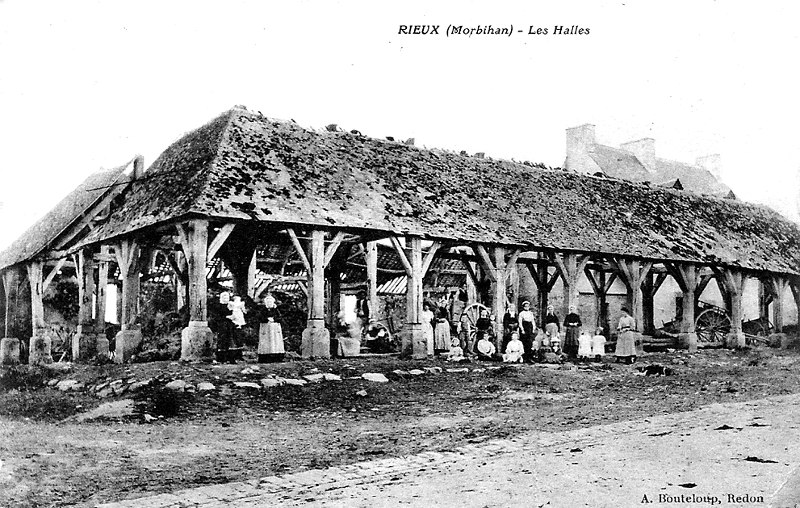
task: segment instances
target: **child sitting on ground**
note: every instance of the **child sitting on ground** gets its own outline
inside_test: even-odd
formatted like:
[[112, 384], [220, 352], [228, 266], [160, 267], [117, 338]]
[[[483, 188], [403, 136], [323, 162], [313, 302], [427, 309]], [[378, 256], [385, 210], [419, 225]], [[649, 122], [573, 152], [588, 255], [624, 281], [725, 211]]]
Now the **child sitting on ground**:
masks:
[[559, 331], [551, 330], [549, 334], [547, 334], [548, 339], [552, 352], [559, 354], [561, 353], [561, 343], [558, 332]]
[[478, 332], [479, 339], [476, 346], [476, 350], [478, 355], [478, 358], [482, 360], [493, 360], [496, 352], [496, 349], [493, 343], [489, 340], [491, 337], [490, 335], [483, 332]]
[[606, 338], [602, 335], [603, 331], [603, 327], [598, 327], [595, 332], [595, 334], [592, 338], [591, 345], [591, 354], [595, 357], [595, 361], [601, 361], [601, 357], [605, 355], [605, 350]]
[[460, 345], [460, 341], [457, 335], [452, 335], [450, 341], [450, 346], [447, 361], [454, 362], [460, 362], [469, 361], [465, 358], [463, 350]]
[[519, 333], [513, 332], [511, 335], [511, 339], [507, 345], [505, 354], [502, 357], [504, 363], [523, 363], [524, 346], [519, 337]]

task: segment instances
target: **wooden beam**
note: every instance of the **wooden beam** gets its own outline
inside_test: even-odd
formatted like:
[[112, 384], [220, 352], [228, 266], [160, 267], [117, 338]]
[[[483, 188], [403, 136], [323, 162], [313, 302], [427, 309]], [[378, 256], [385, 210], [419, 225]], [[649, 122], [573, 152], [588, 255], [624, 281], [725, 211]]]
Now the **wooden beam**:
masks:
[[56, 264], [46, 277], [43, 282], [43, 290], [47, 289], [54, 278], [65, 264], [68, 258], [66, 257], [58, 260]]
[[482, 245], [479, 244], [474, 247], [474, 251], [478, 254], [479, 259], [483, 266], [484, 272], [491, 283], [496, 282], [495, 268], [495, 263], [491, 259], [487, 251]]
[[295, 249], [307, 272], [310, 274], [312, 269], [308, 258], [299, 240], [295, 231], [291, 228], [287, 228], [287, 232]]
[[221, 227], [219, 231], [215, 236], [213, 240], [209, 243], [206, 257], [207, 261], [211, 261], [235, 228], [235, 223], [226, 223]]
[[428, 251], [425, 255], [422, 264], [422, 278], [426, 275], [434, 259], [434, 257], [441, 246], [441, 243], [437, 242], [433, 242], [433, 243]]
[[412, 266], [407, 256], [403, 247], [400, 243], [397, 237], [390, 237], [390, 241], [392, 245], [397, 253], [400, 260], [406, 272], [406, 275], [410, 277], [413, 276], [413, 271]]
[[342, 242], [342, 241], [346, 234], [339, 230], [335, 235], [330, 244], [325, 248], [324, 261], [323, 266], [327, 268], [337, 251]]

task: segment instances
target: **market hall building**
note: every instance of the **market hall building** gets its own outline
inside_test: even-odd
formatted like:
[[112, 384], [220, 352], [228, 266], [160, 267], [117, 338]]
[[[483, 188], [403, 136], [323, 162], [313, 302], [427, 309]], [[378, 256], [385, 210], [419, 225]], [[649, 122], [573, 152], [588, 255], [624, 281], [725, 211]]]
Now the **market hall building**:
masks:
[[[384, 320], [381, 288], [403, 289], [402, 323], [397, 323], [403, 353], [418, 359], [427, 355], [421, 317], [423, 300], [462, 287], [470, 302], [490, 309], [499, 348], [505, 311], [529, 299], [542, 311], [555, 300], [564, 311], [579, 303], [580, 286], [590, 283], [594, 322], [613, 332], [608, 300], [610, 287], [621, 282], [639, 332], [653, 332], [653, 300], [666, 279], [679, 288], [681, 305], [674, 346], [696, 349], [695, 316], [700, 298], [713, 279], [722, 295], [729, 326], [712, 340], [734, 348], [746, 345], [743, 293], [754, 280], [767, 296], [757, 312], [775, 332], [795, 324], [800, 297], [800, 227], [766, 207], [645, 182], [637, 182], [439, 150], [418, 148], [411, 143], [374, 139], [331, 126], [319, 132], [236, 107], [173, 143], [146, 171], [141, 157], [122, 167], [93, 175], [1, 254], [4, 362], [14, 362], [22, 353], [29, 363], [53, 361], [53, 340], [60, 340], [73, 359], [83, 361], [107, 354], [107, 288], [119, 288], [116, 316], [121, 328], [115, 339], [116, 361], [127, 361], [142, 339], [142, 281], [160, 280], [176, 287], [175, 306], [186, 310], [180, 359], [197, 360], [211, 356], [215, 337], [208, 324], [209, 283], [224, 272], [233, 292], [254, 298], [274, 281], [293, 283], [304, 295], [307, 312], [300, 350], [303, 357], [330, 357], [331, 328], [344, 295], [363, 287], [375, 321]], [[64, 277], [76, 280], [75, 332], [55, 331], [44, 304]], [[787, 322], [787, 302], [794, 300], [794, 323]], [[157, 272], [156, 266], [168, 266], [170, 273]]]

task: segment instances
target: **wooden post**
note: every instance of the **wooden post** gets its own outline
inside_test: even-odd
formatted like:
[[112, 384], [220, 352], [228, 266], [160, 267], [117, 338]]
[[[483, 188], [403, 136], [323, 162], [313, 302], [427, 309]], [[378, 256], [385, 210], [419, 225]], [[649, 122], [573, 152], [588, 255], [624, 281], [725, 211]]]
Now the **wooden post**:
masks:
[[800, 324], [800, 277], [792, 277], [789, 281], [789, 286], [792, 293], [794, 299], [797, 312], [798, 319], [796, 324]]
[[745, 275], [741, 270], [732, 268], [723, 268], [716, 270], [723, 283], [729, 302], [729, 310], [731, 321], [731, 328], [726, 340], [728, 347], [743, 347], [746, 345], [745, 338], [742, 328], [742, 295], [746, 279]]
[[495, 346], [498, 353], [503, 352], [501, 351], [503, 340], [503, 319], [506, 309], [506, 283], [507, 279], [506, 266], [506, 249], [502, 247], [494, 247], [492, 250], [492, 260], [494, 263], [494, 274], [491, 280], [492, 288], [492, 311], [494, 316]]
[[788, 279], [786, 277], [778, 276], [773, 276], [772, 281], [774, 295], [773, 306], [773, 323], [776, 333], [780, 333], [783, 331], [784, 323], [784, 313], [783, 296], [789, 283]]
[[406, 306], [406, 319], [403, 334], [402, 354], [417, 359], [426, 358], [428, 350], [426, 339], [422, 326], [421, 318], [423, 293], [423, 276], [422, 239], [417, 236], [407, 237], [408, 254], [396, 237], [390, 239], [398, 255], [407, 275]]
[[[15, 326], [12, 328], [11, 320], [16, 318], [16, 306], [12, 304], [12, 299], [16, 300], [18, 291], [17, 270], [14, 266], [6, 269], [2, 272], [2, 278], [5, 296], [5, 326], [4, 335], [0, 342], [0, 365], [17, 365], [20, 361], [20, 339], [11, 336], [12, 329], [16, 332]], [[12, 314], [12, 307], [14, 310]]]
[[207, 282], [206, 275], [209, 250], [208, 235], [208, 221], [204, 219], [197, 219], [182, 224], [178, 224], [177, 228], [187, 264], [187, 275], [189, 318], [188, 326], [182, 331], [182, 339], [181, 360], [188, 361], [194, 361], [209, 357], [211, 353], [213, 334], [208, 326], [207, 319]]
[[691, 352], [697, 351], [697, 336], [695, 330], [695, 316], [696, 292], [700, 282], [700, 274], [696, 265], [692, 264], [669, 263], [665, 265], [667, 269], [681, 289], [682, 293], [682, 311], [681, 332], [679, 336], [679, 342], [681, 346], [686, 348]]
[[377, 293], [377, 267], [378, 249], [376, 241], [370, 241], [366, 243], [365, 251], [367, 278], [367, 294], [370, 317], [370, 321], [373, 322], [378, 318], [378, 311], [379, 301]]
[[3, 271], [2, 276], [2, 281], [4, 286], [5, 296], [5, 324], [4, 337], [11, 338], [12, 324], [16, 316], [16, 312], [11, 311], [16, 308], [12, 305], [12, 298], [16, 298], [18, 280], [16, 268], [12, 267]]
[[[312, 230], [309, 252], [307, 258], [298, 241], [296, 245], [299, 249], [299, 253], [307, 268], [308, 274], [308, 313], [307, 328], [303, 331], [302, 338], [301, 353], [304, 358], [318, 357], [325, 358], [330, 357], [330, 333], [325, 327], [325, 301], [324, 297], [325, 291], [325, 232], [321, 230]], [[297, 238], [293, 231], [289, 230], [294, 242]]]
[[482, 268], [491, 282], [492, 304], [492, 312], [494, 319], [495, 343], [498, 353], [501, 349], [503, 338], [503, 318], [506, 311], [507, 297], [507, 282], [512, 276], [521, 250], [517, 249], [510, 253], [503, 247], [497, 246], [492, 248], [491, 256], [483, 246], [479, 245], [474, 248], [482, 264]]
[[607, 280], [606, 272], [601, 269], [597, 271], [597, 276], [594, 275], [589, 267], [585, 267], [584, 272], [592, 287], [595, 297], [595, 303], [597, 315], [597, 320], [595, 325], [603, 328], [604, 333], [608, 333], [610, 328], [607, 300], [607, 295], [617, 276], [614, 272]]
[[123, 363], [129, 360], [141, 343], [142, 337], [139, 324], [137, 324], [140, 283], [139, 273], [140, 247], [134, 239], [128, 238], [120, 241], [114, 248], [114, 254], [116, 258], [122, 280], [122, 288], [121, 303], [117, 302], [120, 313], [120, 322], [121, 330], [117, 334], [115, 340], [115, 362]]
[[44, 319], [43, 298], [44, 288], [43, 273], [44, 263], [39, 261], [32, 261], [27, 265], [27, 269], [31, 296], [31, 305], [32, 335], [29, 342], [29, 364], [48, 363], [52, 363], [51, 348], [51, 339], [46, 329], [46, 325]]
[[652, 262], [647, 261], [643, 262], [621, 258], [611, 258], [612, 262], [616, 265], [619, 274], [628, 289], [628, 299], [631, 310], [636, 323], [636, 331], [643, 331], [643, 325], [644, 317], [641, 286], [643, 280], [648, 274], [652, 266]]
[[79, 306], [77, 330], [72, 339], [72, 353], [73, 361], [89, 360], [97, 356], [102, 357], [108, 355], [109, 343], [102, 331], [96, 328], [93, 313], [93, 295], [95, 290], [94, 277], [95, 265], [92, 250], [85, 247], [74, 254], [74, 258], [79, 294]]
[[476, 287], [478, 281], [474, 262], [466, 260], [463, 260], [467, 274], [465, 282], [465, 288], [467, 295], [467, 300], [469, 304], [476, 303], [478, 302], [477, 286]]
[[133, 329], [138, 313], [138, 302], [140, 283], [138, 268], [140, 253], [139, 245], [132, 239], [125, 239], [115, 246], [115, 254], [122, 279], [122, 312], [120, 324], [122, 329]]
[[251, 298], [255, 299], [256, 284], [257, 268], [257, 248], [254, 248], [248, 267], [247, 274], [247, 295]]
[[98, 273], [96, 291], [96, 304], [95, 321], [96, 329], [100, 332], [104, 332], [105, 328], [105, 322], [107, 293], [109, 266], [109, 260], [111, 256], [109, 245], [101, 245], [100, 258], [97, 273]]
[[570, 311], [570, 307], [578, 308], [578, 279], [589, 260], [589, 255], [580, 255], [574, 252], [562, 253], [557, 252], [553, 254], [552, 258], [558, 268], [562, 278], [564, 286], [564, 300], [563, 315], [566, 316]]

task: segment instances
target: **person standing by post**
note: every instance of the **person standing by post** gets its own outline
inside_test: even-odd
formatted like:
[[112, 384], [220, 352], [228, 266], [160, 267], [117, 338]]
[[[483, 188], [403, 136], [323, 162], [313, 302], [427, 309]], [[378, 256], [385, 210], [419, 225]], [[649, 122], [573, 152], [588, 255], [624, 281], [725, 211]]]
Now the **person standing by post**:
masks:
[[624, 361], [627, 363], [635, 363], [637, 354], [635, 344], [635, 337], [634, 330], [636, 325], [634, 318], [630, 315], [630, 311], [625, 307], [621, 307], [622, 315], [619, 320], [617, 328], [618, 333], [615, 351], [615, 355], [618, 361]]
[[563, 346], [563, 350], [569, 357], [573, 357], [577, 355], [578, 347], [578, 339], [580, 335], [582, 323], [575, 306], [569, 306], [569, 312], [564, 320], [565, 336]]
[[530, 301], [524, 301], [522, 304], [522, 310], [518, 315], [518, 321], [520, 338], [525, 350], [525, 361], [533, 361], [534, 357], [533, 349], [533, 343], [536, 331], [536, 325], [534, 313], [530, 310]]

